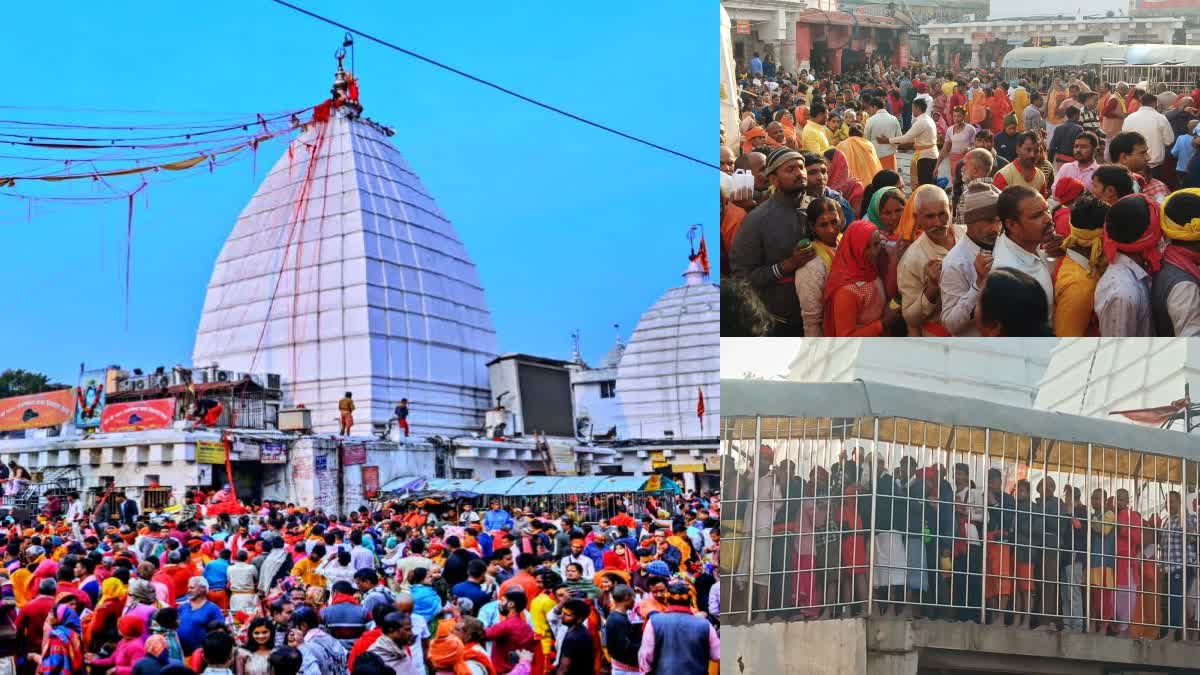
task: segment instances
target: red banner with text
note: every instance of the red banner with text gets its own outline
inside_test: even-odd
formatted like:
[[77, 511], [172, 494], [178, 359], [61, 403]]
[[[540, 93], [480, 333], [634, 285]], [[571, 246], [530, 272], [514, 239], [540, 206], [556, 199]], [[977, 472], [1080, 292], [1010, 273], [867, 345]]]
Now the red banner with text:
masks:
[[130, 402], [110, 403], [103, 409], [100, 428], [100, 432], [142, 431], [140, 430], [170, 428], [175, 412], [175, 398], [164, 398]]

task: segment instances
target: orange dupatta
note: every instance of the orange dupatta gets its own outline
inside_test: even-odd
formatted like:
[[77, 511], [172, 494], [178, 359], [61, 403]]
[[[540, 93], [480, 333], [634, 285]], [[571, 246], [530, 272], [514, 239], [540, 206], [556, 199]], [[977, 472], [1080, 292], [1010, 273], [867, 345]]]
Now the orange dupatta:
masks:
[[926, 184], [917, 188], [906, 202], [898, 225], [895, 232], [899, 240], [912, 242], [921, 234], [921, 230], [917, 229], [916, 222], [915, 205], [917, 201], [917, 195], [921, 192], [928, 189], [942, 190], [935, 184]]
[[882, 170], [882, 166], [872, 144], [865, 138], [853, 136], [838, 144], [837, 148], [845, 156], [849, 166], [851, 174], [865, 185], [869, 185], [877, 173]]

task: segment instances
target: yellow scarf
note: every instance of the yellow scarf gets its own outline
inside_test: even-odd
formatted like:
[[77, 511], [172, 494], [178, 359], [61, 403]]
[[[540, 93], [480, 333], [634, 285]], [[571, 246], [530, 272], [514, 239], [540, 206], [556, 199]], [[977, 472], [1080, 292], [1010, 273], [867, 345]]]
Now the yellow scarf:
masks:
[[1080, 245], [1090, 247], [1088, 275], [1093, 278], [1099, 275], [1102, 264], [1103, 228], [1099, 228], [1091, 230], [1082, 230], [1072, 226], [1068, 237], [1062, 243], [1064, 250], [1075, 245]]
[[820, 241], [814, 240], [815, 254], [825, 262], [827, 270], [831, 269], [834, 250]]
[[1166, 214], [1167, 204], [1178, 194], [1185, 193], [1200, 196], [1200, 188], [1187, 188], [1171, 193], [1164, 202], [1160, 226], [1164, 236], [1171, 240], [1192, 242], [1200, 240], [1200, 218], [1194, 218], [1186, 223], [1177, 223], [1169, 219]]

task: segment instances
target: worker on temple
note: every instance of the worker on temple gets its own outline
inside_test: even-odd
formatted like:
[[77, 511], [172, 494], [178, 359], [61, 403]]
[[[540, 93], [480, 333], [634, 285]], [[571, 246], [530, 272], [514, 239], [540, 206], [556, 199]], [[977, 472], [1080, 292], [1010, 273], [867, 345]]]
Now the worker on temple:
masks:
[[353, 413], [356, 409], [352, 397], [352, 392], [346, 392], [344, 397], [339, 401], [338, 406], [340, 414], [340, 435], [345, 436], [349, 436], [353, 425]]
[[405, 438], [410, 435], [409, 425], [407, 421], [408, 413], [408, 400], [403, 397], [394, 409], [394, 416], [397, 422], [397, 429], [403, 429]]
[[195, 418], [200, 421], [203, 426], [209, 427], [216, 426], [224, 409], [222, 404], [219, 400], [211, 398], [202, 398], [197, 400], [195, 408]]

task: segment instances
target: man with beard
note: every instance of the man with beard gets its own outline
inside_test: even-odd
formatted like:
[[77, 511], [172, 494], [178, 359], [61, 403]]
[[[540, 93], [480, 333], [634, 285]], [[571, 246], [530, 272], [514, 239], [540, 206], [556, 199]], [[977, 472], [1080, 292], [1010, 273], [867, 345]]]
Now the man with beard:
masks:
[[[959, 205], [959, 213], [965, 224], [965, 236], [960, 238], [943, 260], [940, 283], [942, 304], [941, 319], [943, 327], [954, 336], [978, 336], [978, 331], [973, 318], [980, 290], [992, 264], [992, 251], [1001, 228], [996, 206], [1000, 191], [984, 179], [970, 183]], [[983, 151], [973, 150], [982, 154], [985, 160], [991, 161]]]
[[499, 610], [504, 619], [486, 630], [486, 639], [492, 642], [492, 663], [497, 673], [503, 674], [512, 671], [515, 666], [508, 661], [508, 655], [523, 649], [540, 655], [541, 650], [533, 630], [524, 619], [523, 615], [528, 603], [524, 590], [512, 589], [503, 596], [499, 604]]
[[1044, 174], [1039, 169], [1037, 160], [1039, 140], [1036, 134], [1029, 132], [1025, 132], [1017, 137], [1017, 161], [1006, 166], [995, 174], [993, 181], [998, 189], [1003, 190], [1010, 186], [1022, 186], [1027, 187], [1040, 194], [1045, 198], [1049, 195], [1049, 188]]
[[731, 261], [735, 276], [743, 278], [756, 290], [768, 312], [779, 319], [771, 334], [777, 336], [802, 336], [803, 326], [799, 302], [794, 289], [794, 272], [815, 257], [814, 246], [800, 244], [808, 232], [804, 211], [810, 199], [805, 195], [806, 173], [803, 155], [788, 148], [778, 148], [767, 159], [766, 174], [774, 190], [773, 196], [746, 216], [734, 239]]
[[[823, 156], [804, 152], [804, 159], [806, 175], [806, 186], [805, 191], [810, 203], [814, 199], [823, 197], [831, 199], [838, 203], [842, 213], [844, 225], [855, 220], [855, 214], [849, 203], [841, 192], [828, 187], [828, 166]], [[806, 223], [811, 232], [812, 223]]]
[[915, 202], [916, 227], [923, 232], [905, 252], [898, 266], [897, 277], [902, 303], [902, 312], [906, 322], [909, 336], [947, 336], [947, 332], [941, 324], [941, 305], [940, 284], [942, 259], [965, 232], [965, 227], [951, 224], [948, 197], [942, 189], [919, 190], [913, 198]]
[[1079, 122], [1080, 114], [1080, 108], [1071, 107], [1066, 110], [1064, 122], [1055, 129], [1054, 137], [1050, 140], [1047, 153], [1057, 172], [1062, 165], [1070, 162], [1074, 159], [1073, 150], [1075, 140], [1084, 130]]
[[1095, 154], [1099, 144], [1099, 139], [1092, 133], [1086, 131], [1077, 135], [1073, 143], [1073, 156], [1075, 161], [1064, 164], [1056, 169], [1054, 186], [1057, 187], [1058, 183], [1065, 177], [1071, 177], [1077, 179], [1085, 186], [1091, 185], [1092, 176], [1100, 165], [1095, 159]]
[[1200, 229], [1195, 224], [1200, 215], [1200, 190], [1190, 188], [1173, 193], [1164, 204], [1161, 227], [1168, 244], [1164, 251], [1162, 268], [1153, 276], [1152, 301], [1156, 332], [1159, 336], [1200, 336]]
[[1152, 275], [1159, 271], [1161, 264], [1161, 253], [1158, 248], [1161, 239], [1160, 206], [1146, 194], [1134, 194], [1120, 200], [1110, 208], [1106, 216], [1103, 239], [1104, 252], [1109, 264], [1097, 284], [1094, 302], [1101, 336], [1119, 336], [1148, 337], [1152, 335], [1150, 288]]
[[1095, 291], [1103, 259], [1101, 255], [1103, 226], [1109, 205], [1085, 193], [1070, 208], [1070, 231], [1063, 243], [1064, 254], [1054, 280], [1055, 298], [1053, 314], [1054, 334], [1059, 337], [1078, 337], [1098, 334], [1098, 326], [1093, 308]]
[[[997, 239], [993, 254], [992, 270], [1011, 268], [1024, 272], [1038, 281], [1046, 295], [1049, 308], [1047, 319], [1053, 317], [1053, 285], [1045, 253], [1042, 248], [1043, 244], [1049, 242], [1049, 248], [1056, 248], [1062, 241], [1056, 238], [1046, 201], [1038, 191], [1026, 185], [1018, 185], [1004, 189], [998, 198], [997, 209], [1004, 232]], [[1023, 157], [1035, 150], [1032, 138], [1024, 140], [1020, 146]]]

